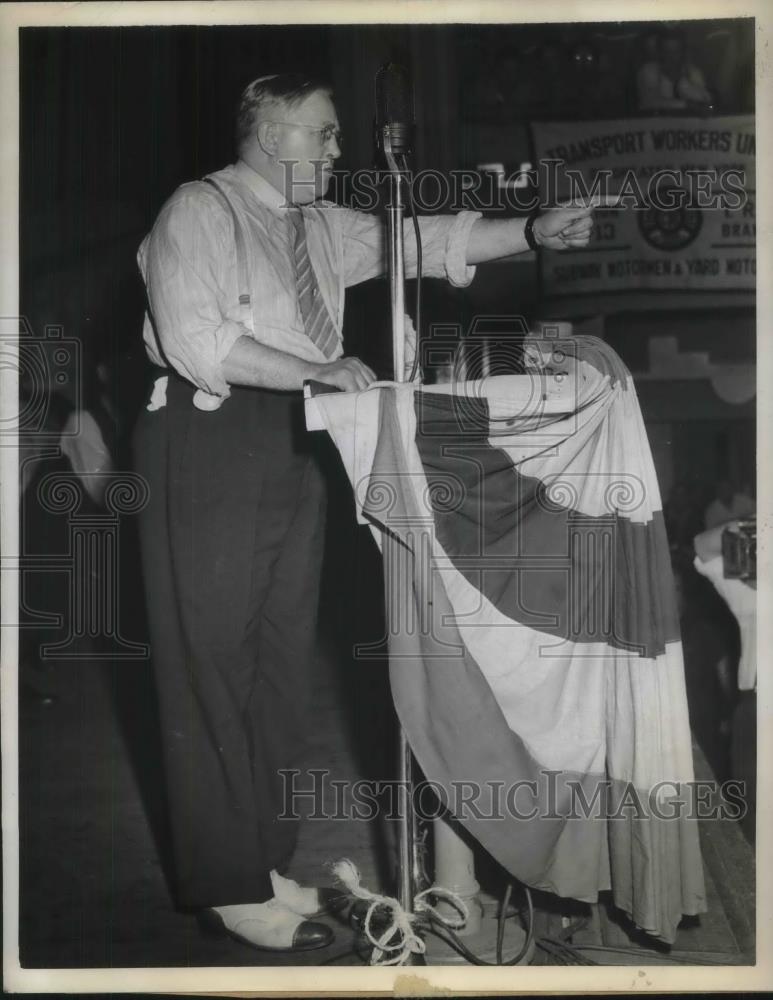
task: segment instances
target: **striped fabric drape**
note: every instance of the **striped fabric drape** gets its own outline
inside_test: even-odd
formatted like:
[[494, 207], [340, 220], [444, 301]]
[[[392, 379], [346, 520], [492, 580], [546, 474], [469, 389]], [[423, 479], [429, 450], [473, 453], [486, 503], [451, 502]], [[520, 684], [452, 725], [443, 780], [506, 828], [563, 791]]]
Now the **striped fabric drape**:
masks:
[[373, 526], [386, 562], [391, 682], [397, 711], [422, 769], [461, 823], [514, 876], [531, 886], [589, 902], [611, 888], [615, 902], [640, 928], [671, 943], [681, 916], [705, 911], [705, 891], [691, 788], [693, 770], [680, 637], [668, 549], [656, 477], [632, 379], [612, 350], [592, 337], [559, 344], [527, 340], [533, 373], [449, 386], [380, 386], [363, 393], [318, 397], [310, 402], [335, 441], [353, 484], [359, 517]]

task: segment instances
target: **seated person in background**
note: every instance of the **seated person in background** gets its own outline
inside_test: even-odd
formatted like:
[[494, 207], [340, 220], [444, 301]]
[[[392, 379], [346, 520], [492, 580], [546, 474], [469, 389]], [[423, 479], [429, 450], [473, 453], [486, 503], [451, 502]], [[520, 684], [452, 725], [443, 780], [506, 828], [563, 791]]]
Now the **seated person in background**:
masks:
[[756, 645], [756, 581], [730, 578], [725, 579], [722, 551], [722, 534], [725, 529], [739, 531], [737, 519], [710, 529], [695, 537], [695, 568], [710, 580], [737, 619], [740, 631], [741, 649], [738, 667], [738, 699], [734, 709], [731, 727], [731, 777], [743, 781], [747, 810], [741, 819], [742, 828], [752, 844], [755, 839], [756, 815], [756, 683], [757, 666]]
[[725, 579], [722, 552], [722, 532], [727, 529], [738, 532], [738, 520], [733, 520], [713, 527], [696, 536], [694, 541], [696, 556], [694, 563], [696, 570], [711, 581], [738, 621], [741, 637], [741, 653], [738, 670], [738, 688], [742, 691], [755, 689], [756, 683], [756, 582], [730, 578]]
[[663, 511], [669, 543], [673, 550], [681, 551], [688, 550], [690, 565], [694, 556], [693, 551], [693, 539], [703, 526], [701, 506], [696, 504], [691, 496], [690, 491], [686, 483], [680, 481], [674, 484], [664, 505]]
[[739, 648], [737, 624], [730, 611], [708, 581], [680, 560], [673, 567], [683, 653], [686, 687], [691, 731], [704, 753], [716, 777], [721, 781], [730, 776], [730, 722], [736, 702], [736, 670]]
[[116, 430], [116, 419], [107, 388], [108, 371], [104, 363], [87, 365], [84, 370], [79, 405], [71, 409], [62, 429], [60, 447], [90, 498], [97, 507], [103, 507], [105, 491], [114, 467], [112, 452]]
[[717, 483], [715, 499], [706, 508], [704, 519], [705, 526], [707, 530], [732, 520], [745, 517], [754, 513], [756, 508], [755, 501], [743, 491], [734, 491], [733, 487], [729, 480], [722, 480]]
[[713, 100], [700, 69], [688, 61], [684, 37], [680, 31], [668, 30], [659, 34], [657, 42], [657, 59], [643, 63], [637, 74], [637, 98], [639, 111], [684, 110], [707, 111], [712, 110]]

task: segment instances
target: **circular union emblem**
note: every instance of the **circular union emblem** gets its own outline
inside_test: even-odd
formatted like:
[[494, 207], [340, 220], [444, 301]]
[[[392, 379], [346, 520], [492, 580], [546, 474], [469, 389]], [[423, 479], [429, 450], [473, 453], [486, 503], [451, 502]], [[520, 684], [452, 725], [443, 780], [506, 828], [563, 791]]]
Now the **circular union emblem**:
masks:
[[655, 249], [670, 251], [679, 250], [689, 245], [697, 236], [701, 229], [703, 220], [701, 210], [676, 206], [670, 209], [656, 208], [652, 207], [639, 214], [639, 228], [646, 241]]

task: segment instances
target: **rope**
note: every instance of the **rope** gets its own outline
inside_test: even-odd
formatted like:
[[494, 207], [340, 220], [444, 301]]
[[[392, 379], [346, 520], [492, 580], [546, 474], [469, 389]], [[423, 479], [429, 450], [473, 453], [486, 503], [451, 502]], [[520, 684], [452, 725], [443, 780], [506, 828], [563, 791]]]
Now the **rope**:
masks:
[[[433, 887], [417, 894], [413, 902], [415, 913], [406, 912], [397, 899], [372, 892], [362, 885], [360, 873], [354, 864], [346, 858], [332, 865], [332, 872], [356, 898], [369, 902], [364, 922], [364, 933], [373, 948], [369, 964], [383, 966], [404, 965], [413, 954], [424, 954], [426, 949], [424, 941], [417, 933], [413, 925], [420, 913], [428, 913], [450, 928], [459, 929], [466, 924], [469, 914], [466, 904], [458, 895], [442, 887]], [[377, 938], [371, 926], [372, 918], [380, 906], [390, 912], [390, 924]], [[429, 896], [434, 896], [451, 904], [460, 913], [458, 918], [446, 917], [427, 901]], [[396, 943], [389, 944], [396, 937]]]

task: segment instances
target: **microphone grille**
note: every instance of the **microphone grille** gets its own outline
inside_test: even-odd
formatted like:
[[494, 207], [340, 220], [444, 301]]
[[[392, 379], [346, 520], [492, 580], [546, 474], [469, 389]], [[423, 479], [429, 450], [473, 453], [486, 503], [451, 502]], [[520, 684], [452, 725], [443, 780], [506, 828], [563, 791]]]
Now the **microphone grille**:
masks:
[[414, 119], [414, 106], [411, 80], [407, 70], [398, 64], [390, 62], [381, 67], [377, 73], [375, 80], [377, 120], [383, 124], [394, 122], [413, 123]]

